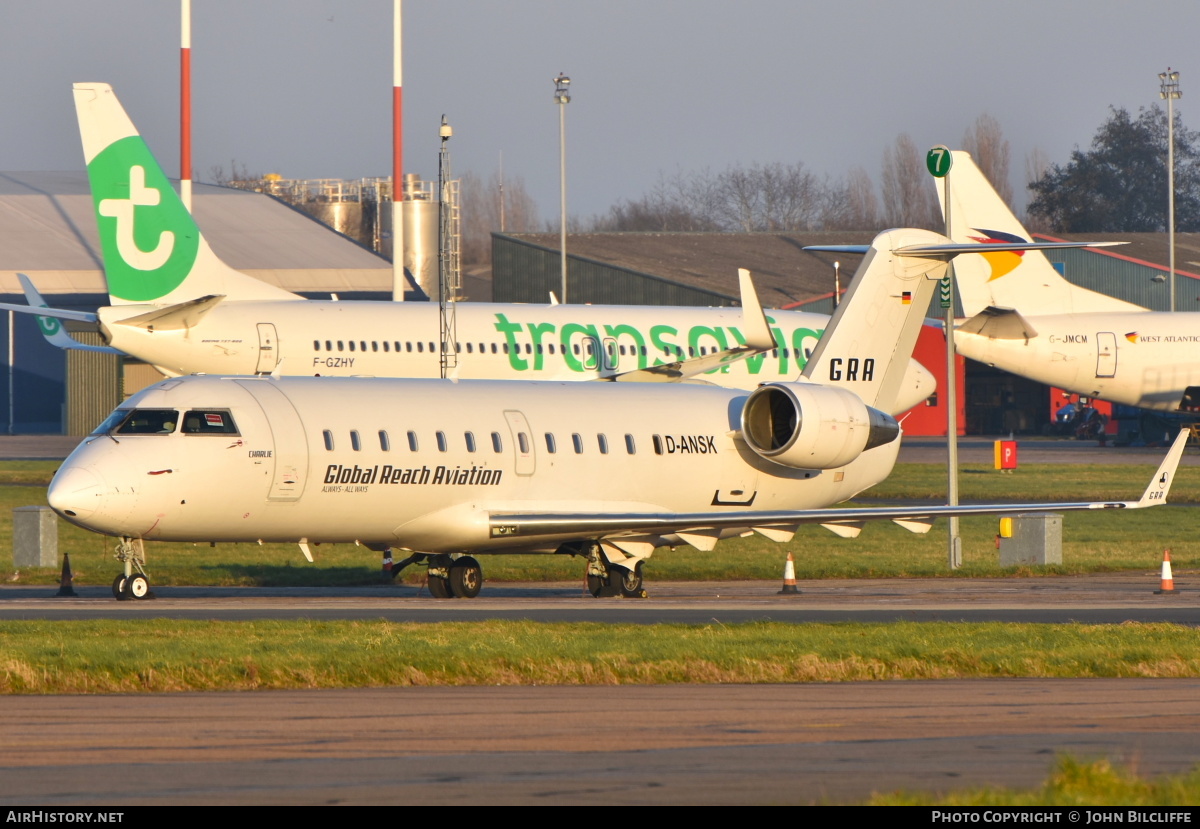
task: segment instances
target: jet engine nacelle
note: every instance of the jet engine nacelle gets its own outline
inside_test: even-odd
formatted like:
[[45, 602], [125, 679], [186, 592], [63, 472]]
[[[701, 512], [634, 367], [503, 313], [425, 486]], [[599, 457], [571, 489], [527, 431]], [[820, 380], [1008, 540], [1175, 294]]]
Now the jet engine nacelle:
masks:
[[771, 383], [761, 386], [750, 394], [742, 410], [741, 422], [743, 439], [757, 454], [783, 466], [804, 469], [836, 469], [852, 461], [867, 449], [891, 442], [900, 435], [900, 426], [892, 416], [868, 406], [855, 393], [836, 387], [797, 383]]

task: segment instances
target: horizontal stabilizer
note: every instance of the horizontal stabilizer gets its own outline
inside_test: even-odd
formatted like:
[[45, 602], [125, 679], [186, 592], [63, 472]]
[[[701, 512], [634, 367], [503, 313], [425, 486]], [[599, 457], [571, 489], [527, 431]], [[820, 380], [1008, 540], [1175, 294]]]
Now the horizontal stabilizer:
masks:
[[117, 324], [157, 331], [189, 329], [198, 324], [205, 314], [225, 299], [224, 295], [211, 295], [170, 306], [112, 322]]
[[982, 311], [956, 327], [956, 331], [975, 334], [993, 339], [1028, 340], [1037, 336], [1037, 331], [1016, 309], [989, 306]]
[[870, 245], [811, 245], [801, 248], [806, 251], [824, 252], [847, 253], [865, 255], [870, 249]]
[[1127, 244], [1127, 242], [1044, 242], [1015, 243], [1011, 242], [986, 242], [982, 243], [953, 243], [933, 245], [912, 245], [895, 249], [892, 253], [901, 256], [947, 258], [963, 254], [976, 253], [1011, 252], [1060, 249], [1109, 247]]

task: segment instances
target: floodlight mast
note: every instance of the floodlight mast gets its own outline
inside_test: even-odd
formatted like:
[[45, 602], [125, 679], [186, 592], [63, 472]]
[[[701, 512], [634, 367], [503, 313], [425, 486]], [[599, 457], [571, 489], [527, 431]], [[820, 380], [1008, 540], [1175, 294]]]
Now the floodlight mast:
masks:
[[566, 247], [567, 225], [566, 190], [565, 129], [565, 105], [571, 101], [569, 93], [570, 78], [561, 72], [553, 79], [556, 88], [554, 98], [559, 105], [560, 149], [560, 241], [561, 263], [561, 294], [560, 301], [564, 303], [568, 302], [567, 283], [567, 258]]

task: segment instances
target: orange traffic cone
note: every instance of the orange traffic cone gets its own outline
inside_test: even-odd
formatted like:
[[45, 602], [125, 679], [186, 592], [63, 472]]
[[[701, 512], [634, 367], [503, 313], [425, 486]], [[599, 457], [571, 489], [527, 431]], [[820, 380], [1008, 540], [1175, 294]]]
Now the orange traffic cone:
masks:
[[1161, 573], [1161, 586], [1159, 590], [1153, 591], [1157, 594], [1174, 594], [1178, 592], [1174, 588], [1172, 572], [1170, 560], [1170, 548], [1164, 551], [1164, 556]]
[[789, 552], [786, 560], [783, 586], [778, 594], [796, 594], [800, 593], [796, 583], [793, 554]]
[[60, 589], [55, 595], [58, 597], [76, 597], [77, 595], [73, 588], [73, 576], [69, 560], [69, 554], [64, 553], [64, 561], [61, 576]]

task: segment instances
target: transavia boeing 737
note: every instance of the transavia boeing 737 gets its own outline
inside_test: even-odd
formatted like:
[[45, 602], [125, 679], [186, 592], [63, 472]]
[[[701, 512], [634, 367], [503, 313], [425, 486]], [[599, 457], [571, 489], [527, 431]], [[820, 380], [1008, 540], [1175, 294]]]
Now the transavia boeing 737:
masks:
[[[194, 373], [409, 377], [441, 377], [442, 336], [436, 303], [310, 301], [231, 269], [214, 254], [108, 84], [76, 84], [74, 94], [112, 304], [94, 314], [48, 309], [26, 278], [25, 293], [39, 315], [95, 322], [108, 346], [152, 364], [169, 376]], [[720, 386], [749, 389], [765, 381], [797, 379], [829, 318], [809, 313], [770, 311], [764, 327], [748, 331], [738, 308], [498, 304], [465, 302], [456, 306], [456, 378], [664, 381], [696, 376]], [[891, 414], [903, 413], [935, 392], [934, 377], [910, 360]], [[67, 334], [56, 329], [55, 345], [71, 345]], [[748, 280], [742, 279], [743, 304], [758, 300], [747, 296]], [[31, 307], [3, 305], [9, 309], [30, 313]]]
[[[1200, 312], [1156, 312], [1071, 284], [1057, 272], [1041, 252], [1004, 252], [959, 257], [953, 268], [966, 319], [955, 328], [955, 343], [961, 354], [1012, 373], [1083, 395], [1159, 411], [1200, 411], [1200, 361], [1196, 357], [1200, 339]], [[948, 178], [951, 203], [951, 234], [956, 242], [1015, 242], [1031, 238], [965, 152], [955, 151], [952, 170]]]
[[748, 392], [704, 384], [580, 383], [320, 377], [187, 377], [165, 380], [131, 397], [65, 460], [48, 489], [49, 504], [67, 521], [119, 539], [117, 553], [125, 568], [112, 583], [117, 598], [144, 598], [149, 591], [142, 540], [294, 542], [307, 554], [315, 542], [357, 542], [375, 550], [399, 548], [411, 563], [427, 565], [429, 592], [438, 597], [473, 597], [483, 584], [480, 557], [494, 554], [568, 554], [586, 557], [588, 585], [594, 595], [642, 595], [642, 564], [661, 546], [688, 544], [710, 550], [719, 539], [756, 532], [776, 541], [789, 540], [802, 523], [819, 523], [842, 535], [855, 535], [866, 520], [887, 519], [924, 532], [938, 515], [1149, 507], [1165, 502], [1187, 435], [1177, 441], [1138, 502], [829, 509], [886, 478], [896, 461], [901, 428], [891, 415], [922, 319], [948, 258], [964, 247], [928, 230], [895, 230], [878, 235], [805, 369], [803, 382], [771, 382]]

